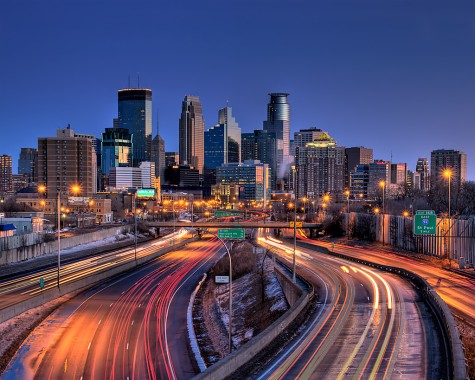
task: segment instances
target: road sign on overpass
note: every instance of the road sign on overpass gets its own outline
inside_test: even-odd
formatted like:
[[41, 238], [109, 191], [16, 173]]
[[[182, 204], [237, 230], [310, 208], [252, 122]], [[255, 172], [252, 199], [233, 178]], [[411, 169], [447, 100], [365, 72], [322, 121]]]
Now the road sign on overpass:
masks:
[[432, 210], [418, 210], [414, 216], [414, 235], [432, 235], [436, 234], [436, 220], [437, 220], [435, 212]]
[[244, 228], [234, 228], [230, 229], [219, 229], [218, 232], [218, 236], [219, 238], [228, 239], [244, 239], [245, 237], [245, 232]]

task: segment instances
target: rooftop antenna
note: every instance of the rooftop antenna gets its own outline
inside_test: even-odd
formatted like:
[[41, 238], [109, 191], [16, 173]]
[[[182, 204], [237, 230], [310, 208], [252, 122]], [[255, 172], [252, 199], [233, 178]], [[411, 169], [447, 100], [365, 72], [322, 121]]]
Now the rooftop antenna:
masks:
[[391, 156], [390, 162], [392, 163], [393, 162], [393, 158], [392, 149], [391, 151], [391, 155], [390, 158]]
[[138, 87], [136, 88], [140, 88], [140, 75], [138, 71], [137, 75]]
[[130, 73], [128, 76], [128, 88], [130, 88]]
[[229, 107], [229, 100], [226, 100], [226, 107]]

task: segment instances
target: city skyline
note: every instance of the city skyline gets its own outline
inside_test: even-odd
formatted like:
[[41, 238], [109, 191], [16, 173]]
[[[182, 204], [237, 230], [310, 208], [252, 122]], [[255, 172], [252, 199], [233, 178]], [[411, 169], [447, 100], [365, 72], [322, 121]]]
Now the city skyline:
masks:
[[[0, 4], [0, 42], [5, 53], [12, 59], [0, 61], [0, 68], [4, 74], [0, 80], [0, 108], [2, 133], [0, 154], [12, 155], [15, 174], [21, 147], [35, 147], [38, 136], [53, 136], [57, 128], [65, 128], [69, 122], [75, 131], [99, 137], [117, 116], [117, 90], [130, 86], [138, 87], [137, 72], [140, 72], [140, 86], [153, 90], [153, 137], [157, 132], [157, 120], [168, 151], [178, 151], [178, 122], [183, 96], [196, 94], [201, 99], [206, 130], [214, 125], [216, 112], [229, 102], [244, 134], [263, 127], [269, 92], [288, 92], [291, 109], [291, 135], [301, 129], [315, 127], [328, 131], [341, 146], [366, 146], [374, 149], [374, 158], [406, 163], [412, 171], [419, 157], [430, 157], [431, 150], [452, 149], [467, 153], [467, 180], [475, 180], [473, 133], [474, 122], [475, 86], [475, 4], [467, 1], [449, 5], [439, 2], [419, 2], [415, 4], [389, 1], [382, 5], [374, 1], [307, 4], [299, 1], [292, 6], [282, 3], [270, 10], [266, 3], [219, 4], [208, 0], [199, 4], [189, 3], [189, 12], [184, 15], [179, 11], [183, 5], [158, 6], [144, 1], [141, 7], [121, 2], [103, 2], [95, 4], [94, 13], [87, 2], [69, 7], [59, 2], [47, 2], [51, 7], [31, 3], [26, 12], [21, 4]], [[177, 59], [185, 40], [193, 56], [193, 63]], [[134, 27], [121, 28], [126, 14], [130, 25], [145, 25], [141, 33], [130, 32]], [[192, 29], [197, 37], [191, 42], [185, 39]]]

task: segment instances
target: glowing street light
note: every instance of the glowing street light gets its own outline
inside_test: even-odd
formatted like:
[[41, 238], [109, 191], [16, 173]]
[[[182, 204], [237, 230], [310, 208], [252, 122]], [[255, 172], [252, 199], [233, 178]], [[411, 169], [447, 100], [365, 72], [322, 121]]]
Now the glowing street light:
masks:
[[346, 226], [347, 238], [349, 241], [349, 227], [350, 209], [350, 205], [349, 201], [350, 197], [350, 192], [347, 188], [347, 190], [345, 190], [345, 194], [347, 198], [347, 215], [348, 213], [346, 220]]
[[382, 208], [383, 220], [382, 227], [383, 225], [382, 232], [382, 241], [383, 247], [385, 244], [385, 215], [384, 217], [385, 211], [385, 188], [386, 184], [385, 181], [381, 181], [380, 180], [379, 185], [382, 189]]
[[452, 171], [448, 169], [446, 169], [443, 174], [447, 178], [448, 182], [448, 216], [450, 220], [451, 214], [451, 181]]

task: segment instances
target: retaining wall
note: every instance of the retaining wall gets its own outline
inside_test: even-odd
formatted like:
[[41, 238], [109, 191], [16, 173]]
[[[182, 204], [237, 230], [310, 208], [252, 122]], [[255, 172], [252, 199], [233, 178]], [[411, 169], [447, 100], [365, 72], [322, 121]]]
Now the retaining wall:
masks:
[[[124, 272], [134, 269], [136, 267], [134, 259], [131, 261], [114, 267], [108, 270], [88, 276], [77, 281], [61, 285], [60, 289], [57, 288], [46, 290], [41, 294], [0, 310], [0, 323], [5, 321], [33, 308], [37, 307], [47, 302], [51, 301], [71, 292], [90, 287]], [[196, 239], [192, 239], [188, 239], [180, 243], [144, 257], [137, 258], [137, 266], [144, 264], [160, 256], [185, 245]]]
[[441, 325], [442, 332], [445, 336], [446, 340], [449, 344], [451, 367], [449, 371], [452, 379], [461, 380], [468, 379], [467, 364], [465, 360], [464, 350], [456, 323], [450, 310], [446, 304], [432, 287], [420, 276], [410, 271], [401, 268], [382, 265], [331, 251], [324, 247], [318, 247], [304, 243], [300, 244], [306, 246], [314, 250], [329, 254], [346, 260], [356, 262], [371, 267], [400, 275], [408, 280], [418, 289], [434, 312]]
[[[301, 295], [291, 308], [275, 322], [261, 333], [253, 338], [248, 342], [232, 353], [194, 377], [193, 379], [208, 379], [212, 380], [219, 379], [223, 379], [229, 376], [251, 360], [273, 341], [300, 313], [306, 306], [315, 293], [312, 287], [308, 292], [301, 290]], [[293, 281], [289, 279], [291, 283]]]
[[280, 284], [287, 301], [291, 307], [298, 301], [302, 294], [302, 289], [295, 283], [292, 280], [279, 266], [274, 266], [276, 276]]
[[[58, 244], [57, 240], [49, 242], [36, 243], [42, 240], [42, 236], [36, 233], [10, 237], [2, 243], [0, 254], [0, 266], [28, 260], [40, 256], [57, 252], [58, 248]], [[97, 231], [66, 238], [61, 238], [61, 249], [68, 249], [76, 246], [101, 240], [125, 233], [130, 232], [132, 227], [129, 225], [119, 227], [104, 229]]]

